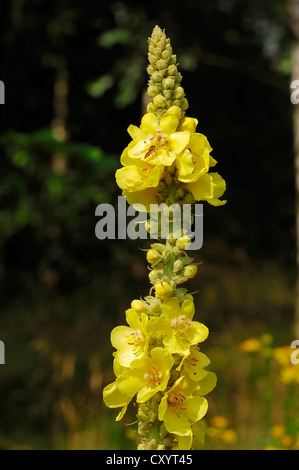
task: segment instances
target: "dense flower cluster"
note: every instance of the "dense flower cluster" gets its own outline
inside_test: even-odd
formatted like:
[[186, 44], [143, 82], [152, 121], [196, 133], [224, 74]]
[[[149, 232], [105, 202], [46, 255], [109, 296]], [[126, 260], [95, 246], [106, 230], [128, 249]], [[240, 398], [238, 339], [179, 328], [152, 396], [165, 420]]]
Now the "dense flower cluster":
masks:
[[195, 132], [198, 123], [197, 119], [183, 116], [180, 107], [172, 106], [159, 118], [151, 112], [146, 113], [142, 118], [140, 127], [130, 125], [128, 131], [132, 139], [121, 155], [121, 163], [123, 167], [116, 172], [116, 180], [129, 204], [140, 203], [147, 207], [151, 204], [158, 204], [164, 201], [168, 204], [179, 203], [192, 203], [196, 201], [206, 201], [215, 206], [222, 205], [227, 202], [219, 199], [225, 191], [225, 182], [219, 174], [214, 172], [209, 172], [210, 168], [216, 165], [216, 161], [210, 154], [212, 149], [207, 139], [203, 134]]
[[[210, 362], [207, 356], [199, 350], [199, 344], [208, 337], [208, 328], [199, 322], [193, 320], [195, 309], [192, 295], [187, 293], [186, 289], [179, 287], [181, 283], [194, 276], [197, 269], [182, 248], [187, 240], [183, 237], [177, 240], [170, 238], [165, 245], [159, 243], [153, 244], [146, 257], [151, 265], [150, 278], [154, 292], [143, 300], [134, 300], [126, 313], [127, 326], [118, 326], [111, 332], [111, 341], [116, 351], [114, 355], [114, 371], [117, 379], [104, 389], [104, 401], [108, 407], [123, 407], [116, 419], [121, 419], [132, 399], [136, 396], [136, 402], [142, 404], [148, 402], [153, 398], [156, 402], [156, 413], [152, 409], [153, 421], [150, 427], [156, 423], [160, 428], [159, 432], [166, 430], [177, 443], [179, 449], [188, 449], [192, 446], [194, 425], [200, 421], [207, 412], [208, 404], [204, 396], [212, 390], [216, 383], [216, 375], [206, 369]], [[168, 448], [164, 441], [159, 445], [152, 439], [152, 448]], [[148, 449], [150, 429], [145, 434]]]
[[[122, 408], [116, 419], [120, 420], [124, 415], [130, 402], [134, 400], [138, 405], [137, 415], [139, 440], [138, 449], [195, 449], [203, 445], [205, 428], [201, 422], [209, 407], [205, 396], [216, 386], [216, 377], [214, 373], [205, 369], [211, 362], [198, 346], [208, 337], [208, 327], [193, 319], [195, 311], [193, 296], [181, 285], [196, 275], [197, 266], [184, 250], [190, 240], [185, 234], [188, 230], [176, 228], [177, 217], [173, 214], [170, 223], [170, 233], [165, 244], [153, 243], [147, 253], [147, 260], [150, 266], [149, 279], [153, 287], [144, 299], [134, 300], [126, 313], [127, 326], [118, 326], [111, 332], [111, 341], [114, 348], [114, 371], [116, 380], [104, 388], [103, 394], [104, 402], [110, 408]], [[206, 137], [196, 131], [198, 120], [184, 115], [189, 105], [181, 84], [182, 77], [177, 68], [176, 57], [164, 32], [156, 25], [149, 41], [149, 78], [148, 94], [152, 101], [148, 105], [146, 114], [142, 117], [140, 127], [130, 124], [128, 131], [132, 139], [121, 155], [122, 168], [116, 170], [116, 180], [128, 202], [138, 210], [146, 210], [151, 213], [146, 228], [152, 232], [153, 227], [157, 238], [164, 238], [163, 224], [152, 212], [152, 203], [168, 208], [174, 204], [180, 209], [183, 204], [193, 204], [197, 201], [205, 201], [214, 206], [224, 205], [226, 201], [219, 199], [225, 191], [225, 182], [219, 174], [209, 170], [218, 163], [210, 154], [212, 149]]]

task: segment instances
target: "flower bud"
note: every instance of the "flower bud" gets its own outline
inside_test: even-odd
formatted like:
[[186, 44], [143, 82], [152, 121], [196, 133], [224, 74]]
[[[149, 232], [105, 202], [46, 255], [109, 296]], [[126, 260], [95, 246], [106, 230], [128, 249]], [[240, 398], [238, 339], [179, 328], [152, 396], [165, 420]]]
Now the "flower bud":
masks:
[[167, 262], [170, 258], [172, 254], [172, 251], [166, 248], [165, 249], [163, 253], [163, 261]]
[[147, 112], [150, 113], [155, 113], [156, 108], [151, 101], [147, 106]]
[[136, 312], [140, 314], [144, 312], [147, 310], [147, 306], [145, 302], [144, 302], [140, 300], [136, 299], [131, 302], [131, 308], [135, 310]]
[[162, 55], [161, 53], [162, 59], [169, 61], [168, 60], [171, 56], [171, 51], [168, 47], [167, 49], [163, 50]]
[[155, 71], [155, 69], [153, 65], [151, 63], [149, 66], [148, 64], [147, 71], [149, 75], [152, 75]]
[[181, 260], [177, 260], [174, 262], [173, 269], [174, 273], [176, 273], [180, 271], [182, 268], [183, 270], [184, 265]]
[[170, 65], [169, 67], [168, 65], [167, 74], [170, 76], [177, 76], [178, 73], [176, 65]]
[[178, 200], [182, 199], [183, 198], [185, 194], [185, 190], [183, 188], [179, 188], [176, 192], [175, 194], [175, 198]]
[[170, 296], [172, 294], [173, 290], [171, 286], [165, 281], [163, 281], [163, 282], [155, 284], [156, 298], [162, 299], [163, 300]]
[[171, 90], [173, 89], [175, 84], [175, 80], [174, 77], [170, 77], [170, 76], [166, 78], [165, 78], [162, 83], [163, 83], [163, 88], [166, 89]]
[[[172, 90], [164, 90], [163, 93], [166, 99], [169, 100], [170, 100], [170, 97], [171, 99], [173, 93]], [[169, 102], [168, 104], [170, 104]]]
[[147, 90], [147, 94], [151, 97], [152, 97], [152, 98], [158, 94], [159, 94], [160, 90], [160, 89], [161, 88], [156, 85], [150, 85]]
[[153, 99], [153, 104], [158, 108], [163, 108], [167, 105], [167, 101], [165, 97], [161, 94], [157, 94]]
[[155, 316], [161, 313], [161, 300], [156, 298], [152, 298], [150, 301], [149, 305], [150, 309], [150, 313]]
[[152, 75], [151, 77], [153, 82], [156, 83], [161, 83], [163, 79], [163, 74], [161, 72], [155, 71]]
[[148, 250], [146, 257], [148, 262], [151, 264], [152, 264], [156, 262], [160, 259], [160, 254], [155, 250], [152, 249]]
[[167, 113], [169, 113], [174, 114], [180, 121], [182, 113], [180, 108], [177, 106], [171, 106], [167, 111]]
[[174, 99], [180, 99], [184, 98], [185, 94], [184, 93], [184, 89], [180, 86], [178, 86], [174, 91], [173, 95]]
[[156, 63], [156, 68], [157, 66], [158, 70], [162, 71], [166, 69], [168, 65], [168, 61], [163, 59], [159, 59]]
[[184, 237], [180, 237], [177, 241], [176, 244], [177, 248], [181, 249], [179, 250], [184, 250], [186, 244], [190, 244], [191, 241], [189, 237], [185, 236], [182, 236]]
[[185, 98], [184, 98], [181, 105], [181, 109], [184, 111], [189, 107], [188, 100]]
[[185, 276], [191, 279], [196, 275], [197, 271], [197, 266], [193, 264], [194, 265], [189, 265], [184, 268], [184, 276]]

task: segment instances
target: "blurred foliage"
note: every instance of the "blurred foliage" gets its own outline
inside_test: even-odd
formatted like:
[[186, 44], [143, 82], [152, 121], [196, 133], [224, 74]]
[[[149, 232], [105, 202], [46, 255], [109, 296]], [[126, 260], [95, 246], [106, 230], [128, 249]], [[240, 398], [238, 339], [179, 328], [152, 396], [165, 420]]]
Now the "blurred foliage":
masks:
[[[73, 280], [85, 270], [86, 258], [95, 246], [94, 223], [91, 217], [98, 203], [110, 202], [114, 186], [112, 176], [118, 164], [118, 157], [105, 155], [101, 149], [85, 144], [61, 142], [54, 139], [50, 130], [42, 130], [30, 134], [10, 132], [1, 136], [0, 145], [2, 149], [0, 203], [0, 213], [1, 235], [0, 239], [1, 261], [1, 293], [9, 296], [16, 290], [27, 288], [34, 283], [48, 283], [49, 285]], [[91, 240], [91, 246], [86, 247], [87, 240]]]
[[[129, 412], [125, 428], [114, 422], [115, 413], [104, 408], [101, 402], [101, 388], [112, 379], [109, 333], [113, 327], [124, 322], [124, 312], [134, 297], [148, 294], [147, 270], [143, 254], [137, 250], [145, 245], [128, 240], [100, 241], [95, 238], [95, 207], [103, 202], [116, 204], [119, 193], [114, 180], [114, 171], [119, 165], [119, 156], [129, 140], [126, 130], [130, 123], [138, 125], [144, 107], [143, 98], [147, 83], [147, 39], [156, 23], [165, 28], [177, 55], [190, 108], [188, 114], [199, 119], [198, 130], [208, 136], [219, 172], [227, 181], [227, 205], [220, 209], [205, 206], [204, 247], [195, 256], [202, 263], [199, 275], [189, 284], [196, 294], [198, 316], [211, 330], [206, 351], [219, 378], [218, 385], [210, 398], [210, 415], [207, 419], [209, 448], [257, 448], [272, 446], [296, 448], [298, 425], [287, 409], [296, 410], [295, 396], [297, 389], [280, 381], [278, 365], [259, 352], [243, 354], [238, 346], [247, 339], [261, 337], [265, 332], [273, 337], [273, 347], [290, 344], [294, 297], [295, 232], [292, 133], [292, 108], [289, 90], [292, 36], [290, 32], [287, 3], [281, 0], [213, 0], [197, 2], [193, 0], [139, 3], [135, 0], [104, 2], [69, 0], [3, 0], [1, 4], [0, 31], [1, 78], [6, 86], [6, 104], [0, 108], [0, 228], [0, 291], [1, 303], [0, 338], [6, 345], [6, 365], [1, 368], [1, 421], [0, 448], [130, 449], [135, 447], [134, 408]], [[52, 128], [62, 118], [67, 139], [59, 140]], [[65, 101], [57, 99], [57, 82], [63, 70]]]

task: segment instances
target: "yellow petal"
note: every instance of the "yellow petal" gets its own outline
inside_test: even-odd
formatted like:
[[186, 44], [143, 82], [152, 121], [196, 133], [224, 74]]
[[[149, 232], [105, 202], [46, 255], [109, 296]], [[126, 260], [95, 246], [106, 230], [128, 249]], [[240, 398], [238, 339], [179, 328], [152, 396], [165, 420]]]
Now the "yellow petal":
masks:
[[195, 393], [200, 394], [198, 395], [203, 396], [211, 392], [215, 387], [217, 382], [217, 378], [215, 373], [210, 371], [209, 370], [207, 374], [198, 384]]
[[173, 151], [177, 154], [181, 153], [187, 146], [189, 142], [190, 138], [190, 133], [187, 131], [183, 131], [181, 132], [174, 132], [176, 133], [170, 135], [169, 139], [168, 144], [169, 151]]
[[159, 196], [157, 192], [154, 188], [147, 188], [147, 189], [139, 191], [132, 192], [124, 190], [122, 193], [123, 196], [126, 197], [127, 203], [131, 205], [138, 211], [143, 212], [145, 207], [146, 211], [149, 212], [151, 204], [158, 204]]
[[187, 183], [186, 186], [192, 193], [194, 197], [197, 201], [209, 199], [210, 198], [211, 200], [214, 196], [213, 180], [211, 176], [209, 174], [205, 174], [200, 178], [196, 181], [191, 183]]
[[138, 127], [134, 125], [130, 125], [127, 130], [129, 134], [133, 140], [144, 140], [146, 137], [145, 133]]
[[169, 134], [173, 134], [176, 130], [178, 126], [179, 122], [179, 120], [174, 114], [166, 113], [160, 118], [160, 122], [159, 125], [164, 133]]
[[156, 129], [159, 125], [158, 119], [155, 114], [151, 113], [147, 113], [142, 117], [141, 124], [140, 128], [147, 136], [155, 134], [156, 130]]
[[177, 411], [178, 410], [173, 409], [169, 406], [168, 406], [163, 419], [166, 428], [169, 433], [174, 433], [180, 436], [188, 436], [190, 433], [191, 429], [191, 425], [187, 418]]
[[178, 179], [182, 181], [183, 181], [182, 177], [189, 175], [194, 171], [194, 163], [193, 165], [191, 150], [187, 149], [177, 157], [176, 163], [178, 170]]
[[120, 392], [116, 385], [115, 381], [104, 388], [103, 393], [103, 400], [107, 407], [113, 408], [120, 407], [126, 405], [130, 402], [131, 398], [127, 395]]
[[208, 403], [206, 399], [204, 397], [200, 396], [191, 396], [191, 397], [187, 399], [186, 408], [186, 415], [190, 420], [194, 422], [198, 421], [204, 417], [207, 412], [208, 408]]
[[184, 436], [175, 436], [177, 437], [178, 445], [178, 450], [188, 450], [191, 448], [193, 437], [191, 430], [190, 433], [188, 435]]
[[192, 163], [193, 167], [193, 171], [191, 173], [187, 174], [179, 173], [178, 178], [181, 182], [189, 183], [197, 181], [200, 177], [207, 173], [209, 169], [209, 157], [208, 150], [206, 149], [205, 148], [201, 155], [197, 155], [193, 154]]
[[111, 335], [111, 343], [114, 348], [118, 349], [124, 346], [127, 342], [127, 336], [131, 333], [132, 329], [126, 326], [117, 326], [112, 330]]
[[191, 135], [190, 142], [190, 148], [193, 152], [197, 154], [201, 154], [202, 150], [206, 148], [210, 151], [212, 151], [212, 147], [210, 145], [206, 136], [200, 133], [195, 133]]
[[129, 191], [136, 191], [144, 189], [144, 181], [140, 179], [140, 174], [136, 166], [130, 165], [117, 170], [115, 175], [117, 184], [121, 189], [125, 189]]
[[184, 118], [178, 130], [181, 131], [185, 131], [185, 130], [190, 132], [190, 134], [193, 134], [195, 131], [198, 124], [198, 120], [195, 118], [188, 117], [184, 117]]
[[128, 147], [128, 156], [132, 159], [139, 159], [144, 160], [145, 155], [148, 150], [149, 146], [150, 145], [143, 140], [139, 140], [141, 141], [133, 141]]

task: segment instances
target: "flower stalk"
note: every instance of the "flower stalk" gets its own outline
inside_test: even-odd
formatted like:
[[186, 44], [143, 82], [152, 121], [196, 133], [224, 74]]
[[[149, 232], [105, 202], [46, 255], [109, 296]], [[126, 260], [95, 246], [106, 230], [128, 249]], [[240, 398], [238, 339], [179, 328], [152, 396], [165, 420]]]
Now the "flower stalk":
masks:
[[[163, 450], [196, 448], [204, 433], [203, 419], [208, 409], [208, 403], [205, 397], [216, 385], [216, 375], [206, 368], [211, 362], [198, 346], [207, 339], [209, 332], [207, 327], [194, 319], [195, 309], [193, 296], [182, 285], [197, 274], [197, 264], [186, 253], [190, 239], [181, 226], [178, 231], [173, 219], [165, 244], [158, 241], [152, 244], [146, 255], [150, 270], [148, 279], [152, 285], [148, 295], [141, 299], [134, 299], [126, 313], [127, 326], [118, 326], [111, 332], [111, 342], [116, 351], [114, 355], [114, 370], [116, 378], [114, 382], [105, 387], [103, 394], [104, 401], [109, 408], [122, 408], [115, 420], [120, 420], [124, 415], [130, 402], [134, 399], [138, 405], [137, 418], [138, 422], [139, 450]], [[149, 80], [148, 93], [152, 100], [148, 107], [139, 127], [130, 124], [128, 131], [132, 140], [121, 155], [122, 168], [116, 171], [116, 180], [128, 202], [138, 210], [141, 204], [148, 212], [152, 204], [180, 205], [205, 201], [214, 206], [224, 205], [226, 201], [220, 199], [225, 190], [225, 183], [220, 174], [208, 171], [217, 163], [210, 154], [212, 149], [206, 137], [196, 131], [198, 120], [185, 115], [188, 105], [181, 83], [182, 77], [177, 68], [176, 56], [164, 31], [156, 26], [149, 40]], [[162, 223], [151, 218], [146, 225], [149, 231], [154, 227], [158, 238], [163, 238]]]

